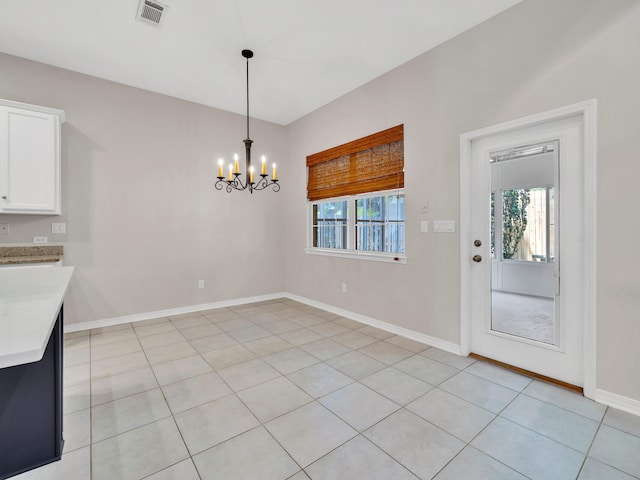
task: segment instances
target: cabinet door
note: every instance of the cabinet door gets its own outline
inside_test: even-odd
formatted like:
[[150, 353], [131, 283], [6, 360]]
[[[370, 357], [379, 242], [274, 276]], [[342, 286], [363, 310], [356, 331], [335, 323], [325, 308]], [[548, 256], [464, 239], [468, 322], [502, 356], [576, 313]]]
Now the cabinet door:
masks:
[[47, 113], [9, 107], [0, 107], [0, 181], [0, 213], [51, 214], [60, 214], [60, 121], [58, 116]]

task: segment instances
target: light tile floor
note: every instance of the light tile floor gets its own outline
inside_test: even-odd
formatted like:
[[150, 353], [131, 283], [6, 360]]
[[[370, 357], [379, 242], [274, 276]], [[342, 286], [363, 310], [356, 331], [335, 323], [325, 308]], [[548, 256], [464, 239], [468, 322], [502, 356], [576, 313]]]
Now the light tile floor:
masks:
[[640, 478], [640, 418], [600, 405], [574, 393], [473, 360], [463, 358], [287, 299], [283, 299], [67, 334], [65, 338], [64, 407], [65, 451], [61, 461], [14, 478], [19, 479], [103, 480], [134, 479], [166, 480], [217, 479], [369, 480], [438, 479], [567, 479], [596, 480]]

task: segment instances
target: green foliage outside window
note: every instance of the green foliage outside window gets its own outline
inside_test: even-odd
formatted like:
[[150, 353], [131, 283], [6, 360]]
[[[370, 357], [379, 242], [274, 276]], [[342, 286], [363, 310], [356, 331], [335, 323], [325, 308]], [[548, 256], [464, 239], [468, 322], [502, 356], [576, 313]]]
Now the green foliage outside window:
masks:
[[517, 189], [513, 190], [508, 190], [503, 192], [503, 259], [511, 259], [518, 250], [519, 244], [527, 227], [527, 207], [530, 202], [529, 191], [524, 189]]

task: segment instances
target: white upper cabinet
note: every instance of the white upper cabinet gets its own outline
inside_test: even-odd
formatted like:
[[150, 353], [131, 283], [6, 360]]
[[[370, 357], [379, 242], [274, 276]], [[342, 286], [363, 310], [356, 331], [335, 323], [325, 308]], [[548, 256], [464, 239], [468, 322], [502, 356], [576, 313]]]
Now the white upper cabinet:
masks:
[[61, 214], [60, 149], [61, 125], [65, 120], [65, 111], [4, 100], [0, 99], [0, 213], [57, 215]]

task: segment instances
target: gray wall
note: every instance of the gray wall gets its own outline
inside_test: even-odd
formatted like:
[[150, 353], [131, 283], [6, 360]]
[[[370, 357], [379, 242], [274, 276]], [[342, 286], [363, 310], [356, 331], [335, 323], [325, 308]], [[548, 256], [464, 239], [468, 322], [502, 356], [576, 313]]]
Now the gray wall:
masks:
[[[66, 323], [84, 322], [277, 292], [283, 289], [282, 193], [215, 192], [213, 183], [220, 155], [229, 160], [235, 151], [244, 156], [245, 117], [14, 57], [0, 54], [0, 98], [63, 109], [67, 118], [62, 130], [62, 216], [0, 215], [0, 223], [10, 223], [10, 235], [1, 238], [2, 243], [31, 243], [33, 235], [47, 235], [51, 243], [62, 243], [65, 248], [64, 264], [77, 266], [65, 306]], [[280, 164], [280, 175], [286, 182], [285, 127], [258, 121], [251, 121], [255, 155], [263, 152]], [[51, 235], [51, 222], [66, 221], [67, 233]], [[197, 289], [199, 279], [205, 280], [205, 289]]]
[[[640, 400], [640, 383], [637, 374], [640, 363], [640, 276], [634, 239], [640, 235], [637, 208], [640, 200], [635, 183], [639, 175], [637, 132], [640, 121], [640, 61], [640, 5], [639, 1], [528, 0], [288, 126], [292, 182], [286, 209], [285, 262], [285, 290], [458, 344], [460, 333], [459, 234], [420, 233], [420, 220], [452, 219], [459, 220], [459, 135], [464, 132], [593, 98], [598, 99], [597, 352], [597, 388]], [[400, 123], [405, 124], [406, 240], [407, 265], [400, 265], [305, 255], [305, 156]], [[349, 293], [340, 293], [340, 282], [348, 282]], [[428, 213], [422, 214], [423, 204], [428, 203]]]
[[[419, 220], [459, 219], [459, 135], [463, 132], [593, 98], [598, 99], [597, 354], [597, 388], [639, 400], [640, 274], [635, 257], [640, 222], [636, 222], [638, 199], [637, 129], [640, 124], [640, 65], [637, 60], [640, 41], [640, 3], [636, 0], [526, 0], [511, 9], [284, 128], [259, 121], [252, 123], [256, 154], [262, 149], [279, 162], [284, 189], [277, 195], [227, 195], [211, 190], [217, 156], [242, 149], [243, 117], [0, 54], [0, 97], [64, 109], [67, 113], [63, 147], [63, 207], [68, 233], [58, 239], [65, 244], [67, 263], [78, 266], [68, 302], [68, 322], [79, 322], [262, 294], [284, 290], [459, 344], [459, 234], [420, 234]], [[304, 255], [306, 233], [305, 156], [401, 123], [405, 124], [407, 265], [401, 265]], [[0, 223], [11, 223], [11, 235], [1, 242], [27, 243], [33, 235], [49, 234], [52, 218], [0, 216]], [[205, 291], [196, 288], [201, 277], [207, 281]], [[342, 281], [350, 285], [347, 295], [339, 290]]]

